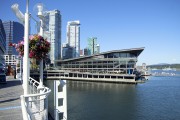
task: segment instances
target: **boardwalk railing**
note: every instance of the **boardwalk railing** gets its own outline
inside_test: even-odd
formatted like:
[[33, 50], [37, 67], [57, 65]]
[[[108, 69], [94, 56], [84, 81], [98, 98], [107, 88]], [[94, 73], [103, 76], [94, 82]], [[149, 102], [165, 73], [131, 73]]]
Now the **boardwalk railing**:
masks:
[[32, 78], [30, 76], [29, 81], [28, 92], [30, 93], [27, 95], [21, 95], [21, 102], [23, 118], [25, 120], [48, 120], [48, 96], [51, 91], [50, 89], [44, 86], [41, 88], [37, 87], [39, 86], [39, 82], [38, 82]]

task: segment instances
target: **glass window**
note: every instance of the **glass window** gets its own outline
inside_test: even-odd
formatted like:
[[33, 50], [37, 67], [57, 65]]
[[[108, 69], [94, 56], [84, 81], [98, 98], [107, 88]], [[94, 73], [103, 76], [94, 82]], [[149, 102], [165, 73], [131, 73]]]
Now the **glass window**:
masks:
[[114, 58], [119, 58], [119, 53], [114, 53]]
[[120, 53], [120, 57], [127, 57], [127, 53]]
[[109, 55], [108, 53], [108, 58], [113, 58], [113, 54], [111, 52]]

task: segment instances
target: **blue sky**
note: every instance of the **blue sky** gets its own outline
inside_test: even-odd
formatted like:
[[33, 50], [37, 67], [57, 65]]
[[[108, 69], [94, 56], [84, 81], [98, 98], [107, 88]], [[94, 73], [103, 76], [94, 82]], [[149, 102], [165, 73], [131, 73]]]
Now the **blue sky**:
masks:
[[[66, 25], [68, 21], [75, 20], [80, 20], [81, 26], [81, 50], [87, 46], [87, 37], [97, 37], [101, 48], [101, 52], [119, 49], [127, 49], [132, 48], [145, 47], [145, 49], [139, 57], [138, 65], [144, 62], [148, 64], [167, 63], [180, 63], [180, 0], [30, 0], [30, 10], [29, 10], [34, 17], [36, 16], [35, 11], [33, 11], [33, 8], [36, 3], [41, 2], [45, 5], [47, 10], [52, 10], [56, 9], [60, 10], [62, 17], [62, 43], [64, 43], [66, 39]], [[10, 20], [18, 21], [18, 20], [13, 13], [10, 7], [13, 3], [18, 3], [20, 9], [24, 14], [25, 8], [26, 0], [1, 0], [0, 9], [0, 17], [3, 21]], [[32, 23], [32, 32], [36, 32], [33, 27], [34, 26]]]

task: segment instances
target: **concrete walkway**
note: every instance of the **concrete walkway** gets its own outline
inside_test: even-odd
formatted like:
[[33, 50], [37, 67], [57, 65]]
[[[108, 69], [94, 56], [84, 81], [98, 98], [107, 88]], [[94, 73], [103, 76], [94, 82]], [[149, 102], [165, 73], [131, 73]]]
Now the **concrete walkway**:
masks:
[[13, 79], [13, 77], [8, 76], [6, 77], [7, 79], [7, 84], [0, 84], [0, 120], [23, 120], [22, 115], [21, 105], [20, 96], [21, 95], [23, 94], [23, 90], [22, 85], [20, 80]]

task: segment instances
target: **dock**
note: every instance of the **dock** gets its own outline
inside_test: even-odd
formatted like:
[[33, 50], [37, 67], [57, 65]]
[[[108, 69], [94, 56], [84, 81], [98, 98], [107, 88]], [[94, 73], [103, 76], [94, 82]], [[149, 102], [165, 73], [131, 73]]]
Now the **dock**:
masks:
[[23, 88], [20, 80], [16, 79], [15, 80], [12, 76], [8, 76], [6, 77], [7, 79], [7, 83], [5, 84], [0, 84], [0, 120], [21, 120], [23, 119], [22, 114], [21, 104], [20, 95], [24, 94], [23, 93]]

